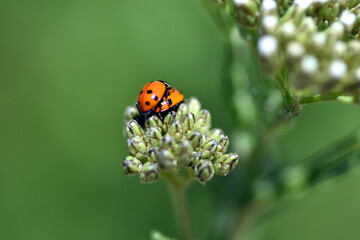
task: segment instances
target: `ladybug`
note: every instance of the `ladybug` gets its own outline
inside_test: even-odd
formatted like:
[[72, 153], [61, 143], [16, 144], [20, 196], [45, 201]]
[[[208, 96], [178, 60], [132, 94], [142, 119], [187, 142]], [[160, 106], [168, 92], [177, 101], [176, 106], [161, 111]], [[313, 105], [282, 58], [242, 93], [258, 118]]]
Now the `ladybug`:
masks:
[[136, 104], [138, 110], [141, 116], [146, 119], [155, 114], [161, 119], [170, 111], [175, 110], [184, 99], [184, 95], [178, 90], [174, 88], [169, 84], [167, 82], [158, 80], [159, 81], [153, 81], [146, 84], [141, 91], [138, 97]]

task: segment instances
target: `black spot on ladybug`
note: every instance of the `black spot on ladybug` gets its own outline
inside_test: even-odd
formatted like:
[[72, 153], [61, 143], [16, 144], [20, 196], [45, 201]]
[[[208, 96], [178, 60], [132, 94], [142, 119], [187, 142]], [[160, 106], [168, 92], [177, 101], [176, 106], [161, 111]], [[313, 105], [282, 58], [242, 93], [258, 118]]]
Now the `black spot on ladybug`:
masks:
[[146, 105], [150, 105], [150, 102], [148, 101], [145, 102]]
[[140, 94], [144, 93], [143, 92], [143, 90], [141, 90]]
[[156, 102], [158, 99], [159, 98], [155, 95], [153, 95], [152, 97]]
[[147, 90], [147, 93], [150, 94], [154, 91], [151, 90]]
[[172, 105], [172, 101], [173, 100], [169, 99], [168, 100], [169, 105]]
[[169, 96], [171, 94], [167, 91], [166, 90], [165, 96]]

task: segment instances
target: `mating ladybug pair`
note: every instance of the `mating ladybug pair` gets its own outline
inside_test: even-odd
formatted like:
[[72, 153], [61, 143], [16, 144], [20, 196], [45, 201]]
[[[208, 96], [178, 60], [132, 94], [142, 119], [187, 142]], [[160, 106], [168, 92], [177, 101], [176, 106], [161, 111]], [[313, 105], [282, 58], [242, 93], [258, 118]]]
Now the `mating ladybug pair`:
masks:
[[171, 85], [164, 81], [153, 81], [146, 84], [141, 91], [138, 97], [136, 104], [138, 110], [141, 116], [144, 120], [155, 114], [161, 119], [169, 112], [175, 110], [184, 99], [184, 95], [179, 91], [171, 86]]

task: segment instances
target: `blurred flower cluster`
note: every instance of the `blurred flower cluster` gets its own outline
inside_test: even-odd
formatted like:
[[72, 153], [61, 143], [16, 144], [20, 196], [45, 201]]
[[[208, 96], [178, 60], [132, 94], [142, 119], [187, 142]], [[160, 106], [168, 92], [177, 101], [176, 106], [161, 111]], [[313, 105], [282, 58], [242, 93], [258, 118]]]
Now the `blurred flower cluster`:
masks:
[[360, 0], [297, 0], [293, 1], [285, 0], [233, 0], [233, 2], [225, 2], [231, 9], [241, 27], [245, 29], [256, 29], [255, 42], [264, 70], [274, 76], [285, 75], [285, 83], [293, 95], [303, 98], [319, 94], [340, 93], [350, 97], [343, 101], [354, 102], [360, 102], [360, 31]]
[[135, 107], [130, 106], [126, 109], [125, 116], [126, 120], [125, 127], [127, 138], [127, 145], [131, 155], [125, 158], [122, 164], [125, 174], [130, 175], [140, 174], [140, 179], [142, 183], [151, 183], [157, 180], [160, 175], [171, 178], [175, 176], [180, 177], [182, 182], [192, 181], [194, 179], [203, 184], [212, 179], [214, 173], [220, 175], [227, 175], [237, 165], [239, 157], [236, 153], [225, 154], [229, 144], [229, 138], [225, 135], [221, 129], [211, 129], [211, 116], [209, 111], [201, 109], [200, 103], [197, 99], [193, 98], [180, 105], [177, 111], [169, 112], [161, 121], [155, 114], [146, 120], [144, 126], [139, 125], [137, 119], [139, 115], [138, 111]]

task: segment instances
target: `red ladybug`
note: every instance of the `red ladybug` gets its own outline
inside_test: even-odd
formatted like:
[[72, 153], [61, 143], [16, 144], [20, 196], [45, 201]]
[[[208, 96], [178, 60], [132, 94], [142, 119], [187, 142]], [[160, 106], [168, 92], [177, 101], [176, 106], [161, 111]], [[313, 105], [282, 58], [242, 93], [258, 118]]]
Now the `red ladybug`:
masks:
[[168, 112], [176, 109], [180, 103], [184, 101], [184, 95], [179, 91], [171, 86], [167, 82], [163, 81], [153, 81], [146, 84], [141, 91], [138, 97], [136, 104], [140, 114], [147, 118], [155, 113], [161, 118]]

